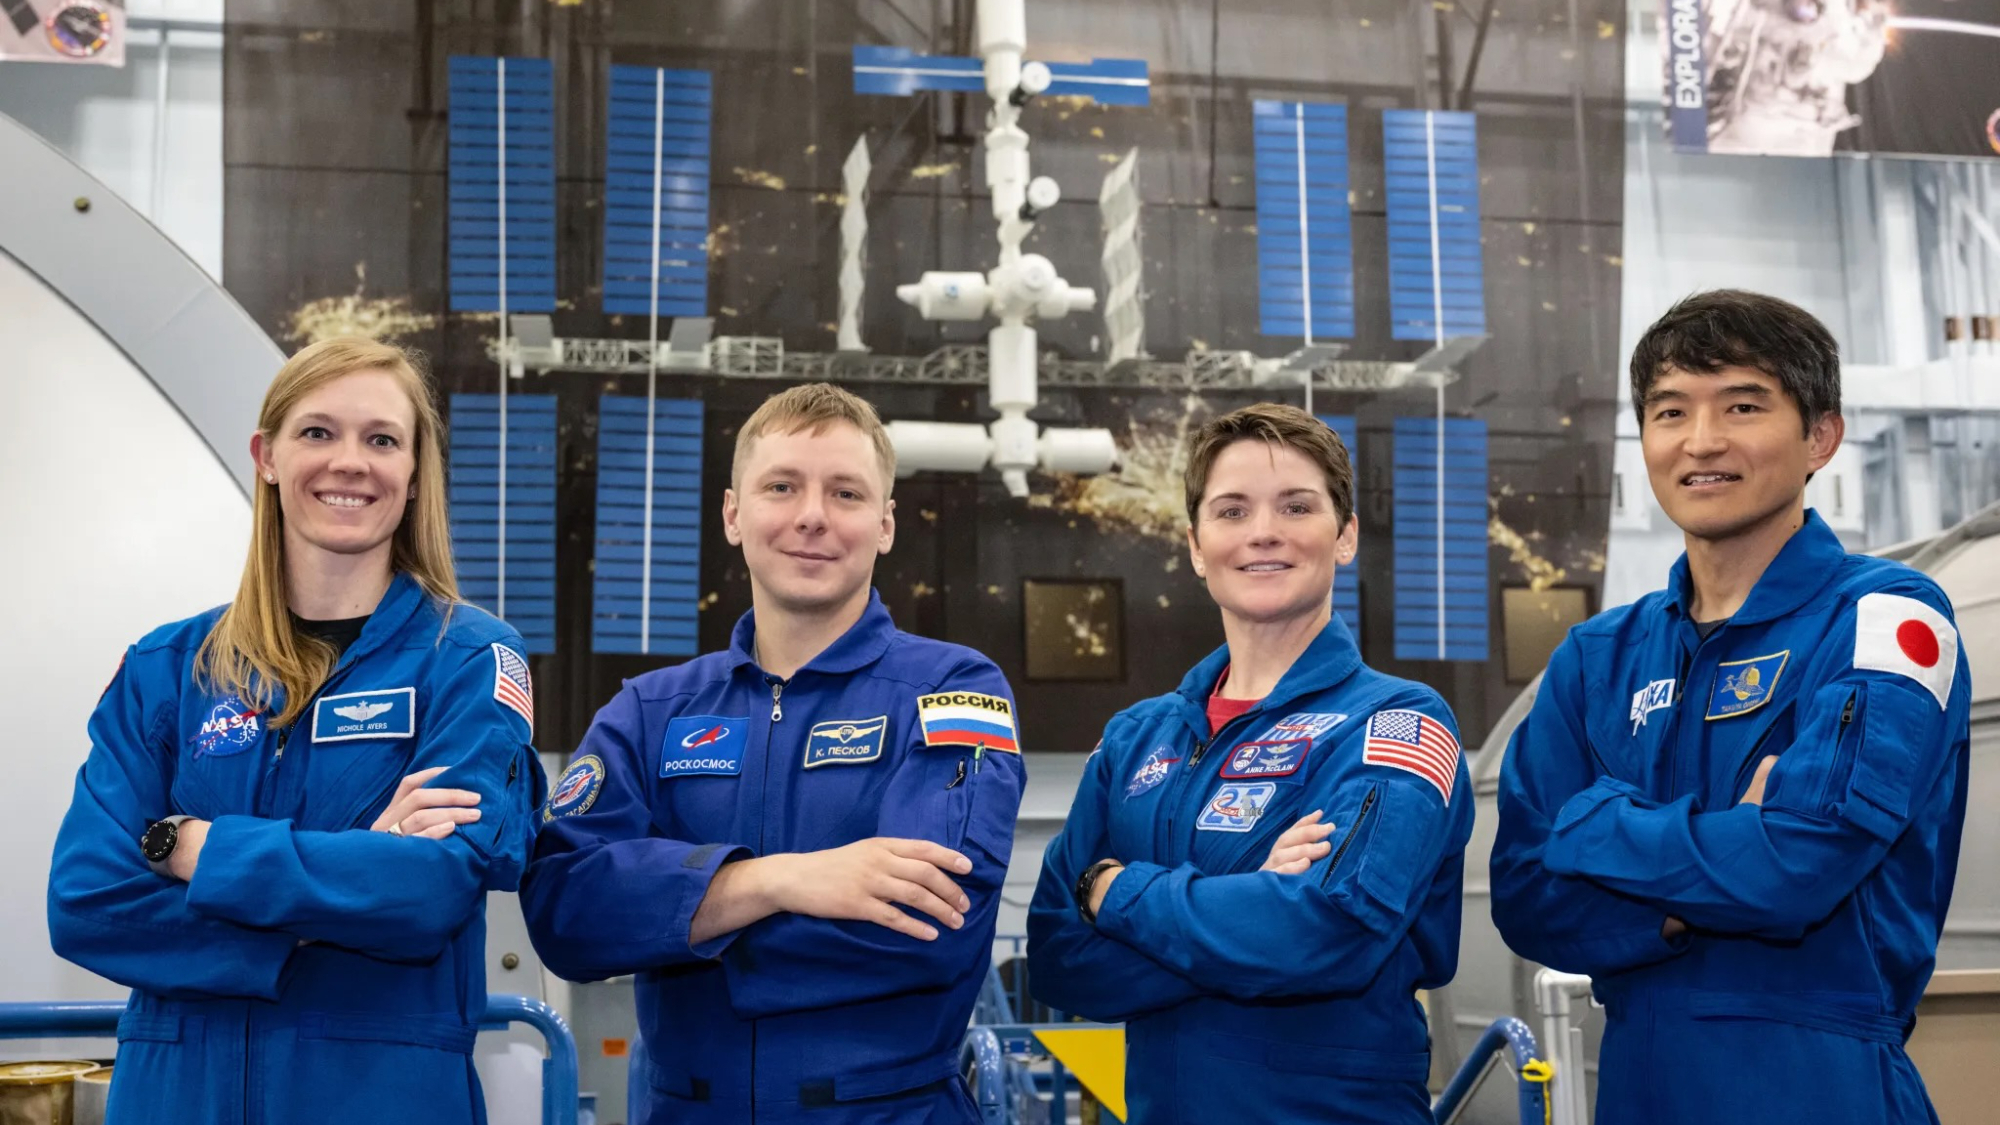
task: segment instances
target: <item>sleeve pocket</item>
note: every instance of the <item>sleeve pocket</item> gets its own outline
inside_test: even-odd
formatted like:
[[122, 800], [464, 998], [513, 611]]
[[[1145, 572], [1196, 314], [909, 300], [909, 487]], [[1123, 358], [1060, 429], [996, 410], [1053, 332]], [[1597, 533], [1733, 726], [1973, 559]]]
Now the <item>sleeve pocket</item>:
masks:
[[1369, 927], [1385, 934], [1401, 925], [1415, 887], [1429, 884], [1431, 872], [1423, 869], [1431, 850], [1431, 836], [1440, 830], [1435, 802], [1430, 796], [1401, 784], [1382, 785], [1373, 830], [1367, 837], [1366, 849], [1355, 878], [1358, 886], [1375, 908], [1367, 912]]
[[1836, 756], [1847, 753], [1851, 741], [1852, 773], [1835, 813], [1883, 841], [1892, 843], [1905, 829], [1920, 788], [1926, 783], [1932, 741], [1942, 737], [1932, 700], [1892, 684], [1872, 681], [1861, 684], [1855, 695], [1854, 716], [1839, 728]]

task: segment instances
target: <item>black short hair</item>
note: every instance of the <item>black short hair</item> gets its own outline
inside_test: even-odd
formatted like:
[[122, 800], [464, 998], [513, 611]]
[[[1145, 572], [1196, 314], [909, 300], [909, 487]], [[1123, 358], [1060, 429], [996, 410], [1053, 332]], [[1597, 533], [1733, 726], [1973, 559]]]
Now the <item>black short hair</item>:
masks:
[[1713, 372], [1729, 366], [1753, 368], [1775, 378], [1798, 405], [1807, 430], [1822, 417], [1840, 412], [1840, 370], [1838, 345], [1824, 325], [1807, 311], [1781, 299], [1740, 290], [1724, 289], [1698, 293], [1681, 299], [1647, 330], [1634, 349], [1629, 367], [1632, 401], [1640, 426], [1644, 425], [1647, 395], [1660, 375], [1669, 368], [1690, 372]]

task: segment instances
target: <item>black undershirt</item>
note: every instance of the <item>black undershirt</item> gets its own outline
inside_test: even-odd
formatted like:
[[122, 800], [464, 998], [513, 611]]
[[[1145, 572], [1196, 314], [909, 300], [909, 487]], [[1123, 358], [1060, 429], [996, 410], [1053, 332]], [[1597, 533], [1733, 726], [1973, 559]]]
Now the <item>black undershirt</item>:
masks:
[[1726, 624], [1728, 618], [1707, 622], [1695, 622], [1694, 625], [1700, 638], [1704, 640], [1717, 629]]
[[309, 620], [294, 614], [289, 615], [295, 628], [306, 635], [326, 642], [334, 646], [337, 658], [358, 638], [371, 615], [335, 620]]

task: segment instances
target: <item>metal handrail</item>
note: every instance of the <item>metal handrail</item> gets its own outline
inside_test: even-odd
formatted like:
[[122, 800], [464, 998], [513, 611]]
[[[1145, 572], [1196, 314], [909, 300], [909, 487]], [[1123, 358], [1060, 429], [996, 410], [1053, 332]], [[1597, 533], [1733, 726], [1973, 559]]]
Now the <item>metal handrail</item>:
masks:
[[1449, 1125], [1463, 1108], [1504, 1047], [1511, 1050], [1517, 1087], [1518, 1108], [1522, 1125], [1541, 1125], [1547, 1118], [1546, 1098], [1549, 1075], [1548, 1064], [1537, 1057], [1537, 1043], [1533, 1032], [1525, 1023], [1513, 1017], [1503, 1017], [1490, 1024], [1433, 1106], [1433, 1113], [1440, 1125]]
[[[544, 1125], [576, 1125], [578, 1110], [579, 1062], [574, 1037], [561, 1015], [541, 1000], [515, 995], [491, 995], [480, 1021], [482, 1030], [502, 1029], [512, 1022], [528, 1023], [542, 1034], [549, 1047], [542, 1071]], [[67, 1001], [59, 1002], [0, 1002], [0, 1039], [114, 1036], [127, 1004], [121, 1001]], [[996, 1040], [993, 1053], [999, 1057]]]
[[969, 1029], [960, 1051], [960, 1071], [964, 1074], [970, 1061], [975, 1079], [973, 1092], [983, 1125], [1008, 1125], [1010, 1114], [1003, 1055], [998, 1037], [990, 1027], [975, 1026]]

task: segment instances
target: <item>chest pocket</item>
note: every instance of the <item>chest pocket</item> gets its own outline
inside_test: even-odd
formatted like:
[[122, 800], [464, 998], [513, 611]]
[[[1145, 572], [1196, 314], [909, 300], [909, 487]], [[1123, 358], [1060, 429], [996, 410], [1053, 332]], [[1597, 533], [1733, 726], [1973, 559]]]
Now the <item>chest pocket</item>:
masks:
[[174, 763], [171, 793], [174, 811], [208, 820], [224, 815], [254, 813], [259, 784], [276, 738], [267, 716], [231, 697], [222, 699], [202, 698], [184, 706], [171, 725], [164, 725], [155, 734], [156, 751]]
[[[414, 686], [374, 691], [347, 691], [318, 698], [285, 740], [285, 758], [300, 757], [305, 780], [295, 814], [301, 828], [333, 832], [367, 826], [366, 821], [393, 796], [397, 784], [408, 772], [418, 750], [421, 718]], [[277, 765], [281, 777], [290, 763], [281, 759]]]
[[1303, 799], [1305, 770], [1286, 777], [1223, 778], [1210, 773], [1189, 788], [1193, 794], [1190, 861], [1203, 872], [1212, 875], [1248, 872], [1260, 867], [1277, 839], [1289, 825], [1306, 811]]

